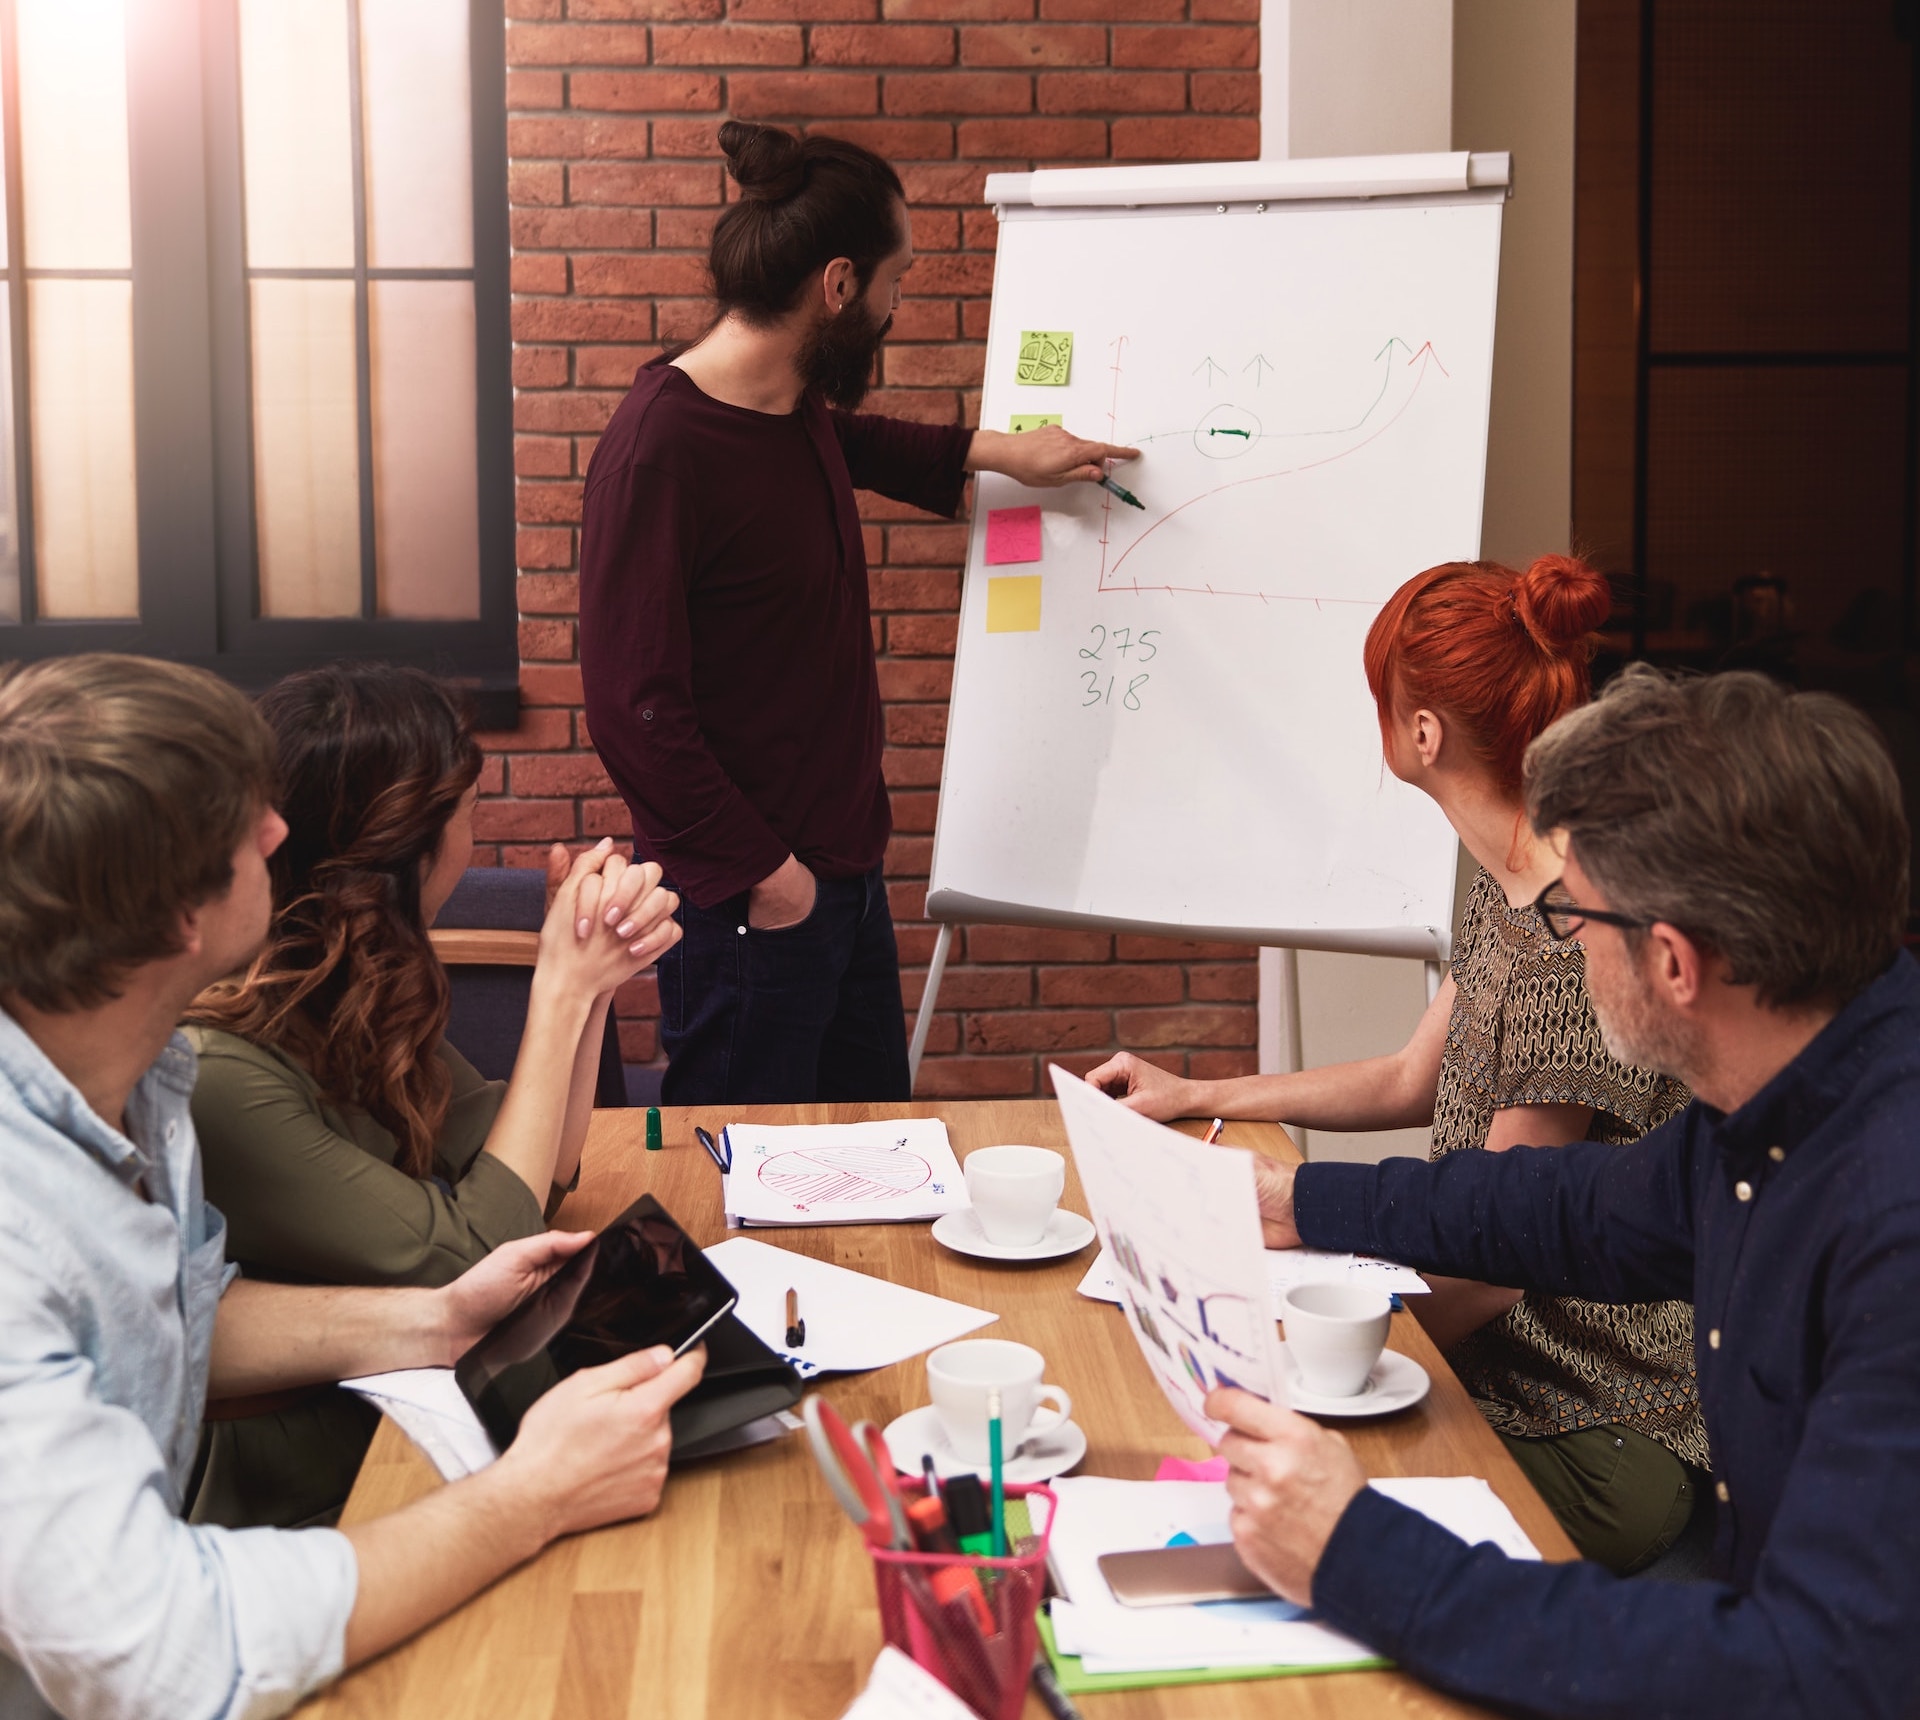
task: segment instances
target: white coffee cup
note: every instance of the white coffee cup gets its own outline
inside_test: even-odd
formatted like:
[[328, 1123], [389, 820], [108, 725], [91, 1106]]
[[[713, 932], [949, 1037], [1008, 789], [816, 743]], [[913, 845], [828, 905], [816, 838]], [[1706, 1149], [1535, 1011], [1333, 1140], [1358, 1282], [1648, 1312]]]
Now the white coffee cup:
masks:
[[1027, 1145], [999, 1145], [976, 1149], [966, 1157], [963, 1167], [969, 1199], [989, 1242], [1004, 1248], [1029, 1247], [1040, 1243], [1065, 1187], [1065, 1160], [1058, 1152]]
[[1043, 1355], [1032, 1347], [1005, 1339], [962, 1340], [936, 1349], [927, 1357], [928, 1392], [952, 1453], [963, 1462], [984, 1466], [990, 1461], [989, 1392], [999, 1391], [1003, 1458], [1009, 1460], [1025, 1441], [1061, 1426], [1071, 1414], [1071, 1398], [1061, 1387], [1041, 1384], [1045, 1366]]
[[1384, 1347], [1391, 1319], [1391, 1299], [1386, 1291], [1364, 1286], [1325, 1283], [1296, 1286], [1286, 1291], [1282, 1300], [1282, 1313], [1288, 1349], [1302, 1383], [1311, 1393], [1325, 1397], [1351, 1397], [1362, 1391]]

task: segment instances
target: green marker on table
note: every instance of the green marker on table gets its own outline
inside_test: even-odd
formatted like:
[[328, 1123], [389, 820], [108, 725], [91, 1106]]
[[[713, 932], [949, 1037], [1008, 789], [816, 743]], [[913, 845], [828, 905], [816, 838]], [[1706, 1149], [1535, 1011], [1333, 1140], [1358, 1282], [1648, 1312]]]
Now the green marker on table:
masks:
[[648, 1107], [645, 1119], [645, 1146], [647, 1151], [657, 1151], [663, 1149], [662, 1122], [659, 1107]]
[[1144, 504], [1126, 489], [1120, 486], [1108, 475], [1103, 474], [1098, 480], [1099, 485], [1124, 502], [1144, 512]]

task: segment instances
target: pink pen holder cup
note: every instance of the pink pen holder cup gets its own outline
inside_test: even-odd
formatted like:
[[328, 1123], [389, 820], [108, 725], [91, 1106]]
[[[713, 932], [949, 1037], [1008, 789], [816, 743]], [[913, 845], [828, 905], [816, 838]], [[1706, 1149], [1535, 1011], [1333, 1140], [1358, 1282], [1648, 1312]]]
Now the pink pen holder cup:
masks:
[[[985, 1720], [1016, 1720], [1022, 1711], [1038, 1644], [1037, 1611], [1045, 1590], [1047, 1548], [1056, 1496], [1044, 1486], [1006, 1488], [1007, 1501], [1027, 1500], [1031, 1520], [1044, 1515], [1046, 1528], [1017, 1542], [1011, 1557], [995, 1558], [919, 1553], [871, 1547], [884, 1639], [928, 1670]], [[1044, 1501], [1043, 1511], [1032, 1508], [1035, 1500]]]

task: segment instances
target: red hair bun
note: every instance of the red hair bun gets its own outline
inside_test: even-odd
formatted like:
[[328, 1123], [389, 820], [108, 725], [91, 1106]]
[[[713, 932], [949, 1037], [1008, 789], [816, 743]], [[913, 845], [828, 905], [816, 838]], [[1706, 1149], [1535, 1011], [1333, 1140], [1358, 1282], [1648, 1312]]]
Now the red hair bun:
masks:
[[1607, 578], [1577, 558], [1554, 555], [1536, 559], [1524, 573], [1488, 562], [1442, 564], [1413, 577], [1389, 599], [1369, 630], [1363, 659], [1384, 735], [1396, 715], [1425, 707], [1455, 726], [1506, 792], [1518, 795], [1525, 748], [1541, 731], [1591, 695], [1588, 668], [1598, 630], [1613, 607]]
[[1512, 596], [1514, 615], [1541, 650], [1563, 654], [1584, 643], [1604, 624], [1614, 606], [1611, 588], [1605, 576], [1574, 556], [1551, 555], [1539, 557], [1514, 581]]

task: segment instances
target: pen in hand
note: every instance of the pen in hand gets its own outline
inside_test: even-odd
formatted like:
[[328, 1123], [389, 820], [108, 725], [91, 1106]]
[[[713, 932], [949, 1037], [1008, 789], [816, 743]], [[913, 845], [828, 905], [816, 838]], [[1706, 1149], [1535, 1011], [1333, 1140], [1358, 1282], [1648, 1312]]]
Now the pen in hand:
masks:
[[1100, 486], [1128, 505], [1144, 511], [1144, 504], [1130, 492], [1116, 483], [1109, 475], [1102, 475], [1097, 481]]

